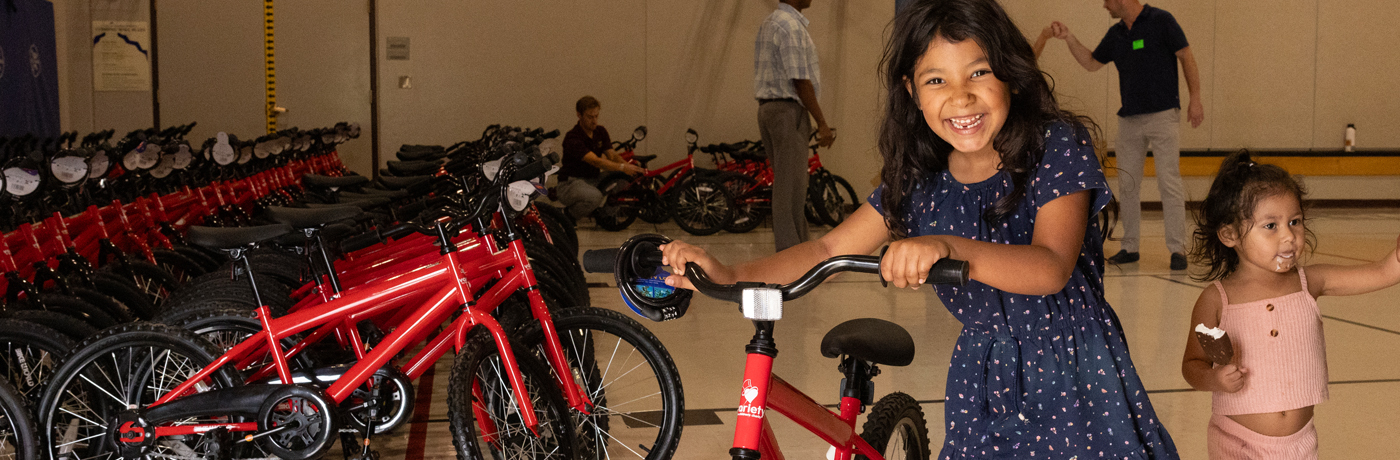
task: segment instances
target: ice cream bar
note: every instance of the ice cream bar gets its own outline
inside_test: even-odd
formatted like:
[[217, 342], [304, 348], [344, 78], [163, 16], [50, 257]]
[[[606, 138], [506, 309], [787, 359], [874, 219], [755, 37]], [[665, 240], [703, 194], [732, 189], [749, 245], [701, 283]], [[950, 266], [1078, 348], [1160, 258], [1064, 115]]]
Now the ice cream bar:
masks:
[[1205, 352], [1207, 358], [1217, 365], [1224, 365], [1228, 364], [1232, 361], [1234, 353], [1233, 347], [1230, 339], [1228, 335], [1224, 330], [1217, 328], [1208, 328], [1203, 323], [1197, 325], [1195, 329], [1196, 337], [1199, 343]]

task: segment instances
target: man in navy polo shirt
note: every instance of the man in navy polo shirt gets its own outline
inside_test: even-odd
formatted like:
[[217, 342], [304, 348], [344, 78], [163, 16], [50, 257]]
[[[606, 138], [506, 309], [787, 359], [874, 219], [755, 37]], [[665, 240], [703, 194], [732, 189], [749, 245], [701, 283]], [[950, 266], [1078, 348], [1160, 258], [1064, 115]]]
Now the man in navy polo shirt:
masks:
[[1151, 144], [1157, 180], [1163, 207], [1166, 244], [1171, 253], [1170, 268], [1174, 271], [1187, 269], [1184, 192], [1179, 170], [1179, 134], [1180, 108], [1177, 61], [1181, 63], [1189, 93], [1187, 116], [1193, 128], [1201, 124], [1204, 118], [1197, 65], [1183, 31], [1170, 13], [1132, 0], [1104, 0], [1104, 6], [1113, 18], [1122, 20], [1110, 28], [1093, 52], [1079, 42], [1066, 26], [1057, 21], [1051, 25], [1057, 38], [1065, 40], [1073, 56], [1086, 70], [1095, 71], [1111, 62], [1117, 65], [1122, 106], [1118, 112], [1119, 132], [1115, 147], [1118, 169], [1120, 210], [1124, 228], [1121, 250], [1107, 260], [1119, 264], [1139, 261], [1139, 244], [1141, 207], [1139, 194], [1147, 149]]

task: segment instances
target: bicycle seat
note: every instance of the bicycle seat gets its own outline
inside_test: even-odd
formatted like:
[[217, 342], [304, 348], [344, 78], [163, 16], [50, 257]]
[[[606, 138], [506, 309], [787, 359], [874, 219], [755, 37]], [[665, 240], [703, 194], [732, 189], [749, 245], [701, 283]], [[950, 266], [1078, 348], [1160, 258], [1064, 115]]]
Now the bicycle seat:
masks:
[[285, 224], [275, 224], [251, 227], [232, 227], [226, 228], [195, 226], [191, 226], [186, 236], [188, 241], [192, 244], [213, 249], [233, 249], [245, 247], [251, 244], [270, 240], [294, 232], [293, 228]]
[[379, 179], [380, 184], [387, 190], [397, 190], [407, 188], [432, 179], [432, 175], [420, 175], [418, 176], [409, 176], [401, 177], [381, 176]]
[[640, 163], [643, 168], [647, 168], [646, 167], [649, 161], [654, 160], [658, 156], [653, 154], [654, 155], [634, 155], [632, 159]]
[[735, 159], [741, 161], [747, 161], [762, 162], [767, 160], [766, 156], [762, 156], [754, 153], [734, 152], [730, 155]]
[[411, 150], [409, 151], [401, 150], [395, 154], [400, 160], [407, 161], [431, 161], [440, 159], [447, 156], [446, 150]]
[[836, 326], [823, 337], [820, 347], [823, 356], [831, 358], [847, 355], [870, 362], [894, 366], [906, 366], [912, 362], [915, 351], [914, 343], [910, 334], [902, 327], [889, 321], [873, 318], [862, 318], [847, 321]]
[[330, 188], [349, 187], [363, 185], [369, 183], [370, 179], [364, 176], [348, 176], [334, 177], [308, 173], [303, 175], [303, 184], [309, 186], [321, 188]]
[[275, 206], [267, 208], [266, 212], [268, 217], [277, 222], [301, 229], [322, 227], [328, 224], [344, 220], [357, 218], [364, 212], [359, 207], [345, 205], [340, 205], [331, 207], [307, 208], [294, 208]]
[[307, 208], [325, 208], [351, 206], [363, 209], [368, 209], [388, 204], [391, 200], [387, 197], [371, 197], [344, 201], [338, 203], [306, 203]]
[[346, 201], [354, 201], [366, 199], [380, 198], [380, 197], [392, 199], [396, 199], [406, 197], [410, 194], [405, 190], [388, 190], [367, 189], [363, 192], [341, 192], [340, 197]]
[[430, 174], [436, 172], [441, 166], [439, 162], [433, 161], [387, 161], [386, 165], [389, 171], [395, 176], [409, 176]]

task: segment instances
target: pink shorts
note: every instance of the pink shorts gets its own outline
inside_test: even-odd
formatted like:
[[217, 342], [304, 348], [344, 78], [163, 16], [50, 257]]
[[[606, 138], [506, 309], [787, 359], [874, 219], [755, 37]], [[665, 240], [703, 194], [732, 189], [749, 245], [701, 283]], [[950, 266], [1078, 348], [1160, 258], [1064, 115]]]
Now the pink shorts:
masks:
[[1211, 460], [1257, 459], [1282, 460], [1314, 460], [1318, 458], [1317, 432], [1311, 419], [1301, 430], [1289, 435], [1278, 437], [1264, 435], [1256, 432], [1223, 415], [1213, 414], [1207, 428], [1208, 455]]

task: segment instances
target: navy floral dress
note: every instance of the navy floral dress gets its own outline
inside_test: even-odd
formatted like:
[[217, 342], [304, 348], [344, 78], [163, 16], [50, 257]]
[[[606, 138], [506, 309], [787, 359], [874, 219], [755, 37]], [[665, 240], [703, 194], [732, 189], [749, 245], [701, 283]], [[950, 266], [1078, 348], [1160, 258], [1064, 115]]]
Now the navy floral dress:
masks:
[[[1012, 294], [974, 281], [963, 287], [934, 286], [936, 294], [963, 326], [950, 360], [945, 403], [946, 438], [939, 459], [1023, 458], [1052, 459], [1178, 459], [1174, 444], [1156, 416], [1132, 363], [1117, 317], [1103, 297], [1103, 243], [1096, 219], [1090, 219], [1076, 268], [1063, 291], [1046, 296]], [[908, 199], [908, 235], [952, 235], [981, 241], [1029, 245], [1039, 207], [1061, 196], [1087, 190], [1092, 194], [1091, 217], [1104, 208], [1112, 198], [1088, 135], [1059, 122], [1046, 128], [1046, 150], [1018, 208], [1000, 222], [988, 224], [982, 217], [1003, 195], [1012, 192], [1011, 176], [1004, 171], [976, 184], [959, 184], [948, 171], [922, 181]], [[868, 200], [879, 209], [879, 189]]]

